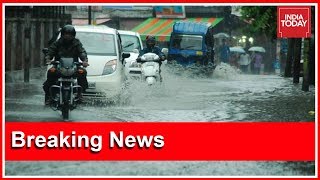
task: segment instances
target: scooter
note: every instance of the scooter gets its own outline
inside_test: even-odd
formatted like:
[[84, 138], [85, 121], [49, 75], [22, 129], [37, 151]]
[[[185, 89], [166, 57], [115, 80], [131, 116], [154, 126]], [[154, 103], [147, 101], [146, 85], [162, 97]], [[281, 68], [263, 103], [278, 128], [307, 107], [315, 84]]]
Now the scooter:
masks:
[[156, 83], [156, 82], [160, 82], [161, 78], [160, 73], [160, 58], [157, 54], [153, 53], [146, 53], [137, 59], [137, 63], [141, 63], [141, 74], [142, 80], [144, 80], [146, 81], [148, 85], [152, 85]]

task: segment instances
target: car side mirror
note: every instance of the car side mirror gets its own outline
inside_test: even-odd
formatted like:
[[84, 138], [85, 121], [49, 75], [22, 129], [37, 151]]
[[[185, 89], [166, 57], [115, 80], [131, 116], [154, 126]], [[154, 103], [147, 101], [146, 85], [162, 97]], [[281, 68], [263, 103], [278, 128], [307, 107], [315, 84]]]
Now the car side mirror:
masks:
[[122, 58], [121, 63], [124, 64], [124, 60], [125, 58], [129, 58], [130, 57], [130, 53], [122, 53]]
[[45, 56], [49, 51], [49, 49], [47, 48], [43, 48], [42, 51], [42, 52]]
[[122, 56], [123, 59], [128, 58], [130, 57], [130, 53], [123, 53]]

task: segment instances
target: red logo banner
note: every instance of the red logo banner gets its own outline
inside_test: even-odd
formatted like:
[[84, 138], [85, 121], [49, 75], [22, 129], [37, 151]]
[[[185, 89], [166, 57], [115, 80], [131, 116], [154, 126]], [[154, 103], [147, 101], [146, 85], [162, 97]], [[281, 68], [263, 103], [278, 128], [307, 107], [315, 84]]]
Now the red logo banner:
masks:
[[277, 37], [280, 38], [307, 38], [311, 37], [311, 8], [309, 7], [294, 6], [288, 7], [278, 6], [277, 31]]
[[5, 125], [5, 160], [9, 161], [12, 160], [18, 161], [25, 160], [29, 161], [44, 160], [52, 160], [56, 161], [65, 160], [102, 160], [106, 161], [115, 160], [154, 160], [158, 161], [177, 160], [228, 160], [267, 161], [315, 161], [315, 122], [305, 123], [231, 123], [114, 123], [19, 123], [7, 122]]

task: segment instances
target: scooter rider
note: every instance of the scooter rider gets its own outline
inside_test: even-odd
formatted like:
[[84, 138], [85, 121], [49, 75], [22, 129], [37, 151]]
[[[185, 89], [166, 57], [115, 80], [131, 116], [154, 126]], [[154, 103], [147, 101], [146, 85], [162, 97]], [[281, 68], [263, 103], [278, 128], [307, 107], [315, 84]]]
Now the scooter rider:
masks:
[[[150, 35], [146, 37], [146, 45], [147, 47], [141, 50], [139, 56], [139, 57], [143, 55], [144, 54], [149, 53], [153, 53], [157, 54], [160, 58], [159, 65], [159, 69], [160, 79], [162, 82], [161, 72], [161, 68], [162, 60], [163, 62], [166, 58], [165, 55], [157, 45], [156, 47], [156, 38], [154, 36]], [[139, 61], [139, 58], [138, 59]]]
[[157, 46], [155, 46], [156, 42], [156, 40], [154, 36], [147, 36], [146, 39], [146, 45], [147, 47], [141, 50], [139, 57], [140, 56], [144, 55], [142, 54], [150, 53], [154, 53], [158, 55], [160, 57], [161, 61], [165, 60], [165, 56], [164, 53], [162, 53], [160, 48]]
[[[89, 66], [88, 61], [86, 50], [84, 49], [82, 44], [79, 39], [75, 38], [76, 34], [75, 28], [71, 25], [65, 25], [61, 30], [61, 37], [56, 41], [48, 47], [48, 52], [45, 57], [47, 63], [49, 65], [54, 57], [56, 61], [60, 59], [60, 57], [71, 57], [78, 61], [78, 58], [80, 58], [82, 62], [83, 67]], [[49, 92], [49, 88], [56, 83], [59, 77], [58, 73], [54, 67], [53, 67], [48, 70], [47, 75], [47, 80], [43, 84], [43, 89], [45, 92], [45, 103], [46, 105], [50, 104], [51, 100]], [[88, 72], [83, 68], [78, 68], [77, 79], [78, 83], [82, 88], [84, 92], [88, 88], [88, 84], [86, 76]]]

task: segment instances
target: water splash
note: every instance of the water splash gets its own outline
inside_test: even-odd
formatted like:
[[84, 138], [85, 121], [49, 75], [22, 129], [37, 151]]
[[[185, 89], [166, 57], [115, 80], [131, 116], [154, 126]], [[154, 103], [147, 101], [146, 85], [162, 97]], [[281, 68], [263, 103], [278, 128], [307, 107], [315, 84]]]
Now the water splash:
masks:
[[232, 80], [239, 79], [239, 75], [241, 74], [241, 71], [235, 67], [229, 65], [229, 64], [221, 62], [216, 68], [213, 73], [213, 78], [222, 79], [230, 79]]

